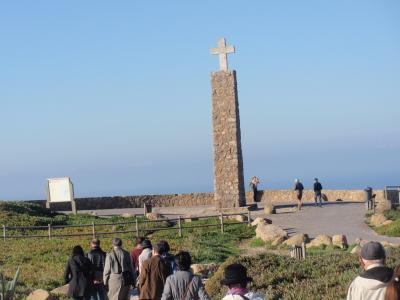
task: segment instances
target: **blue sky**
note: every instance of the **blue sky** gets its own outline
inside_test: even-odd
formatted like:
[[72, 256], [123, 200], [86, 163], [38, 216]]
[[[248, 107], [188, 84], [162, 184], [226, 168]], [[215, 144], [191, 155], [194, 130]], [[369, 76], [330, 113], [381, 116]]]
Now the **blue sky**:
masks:
[[219, 37], [224, 36], [238, 51], [229, 58], [230, 67], [237, 70], [245, 176], [259, 175], [262, 188], [288, 188], [297, 176], [309, 187], [314, 177], [318, 176], [326, 188], [361, 188], [368, 185], [378, 188], [388, 185], [400, 184], [400, 83], [400, 1], [175, 1], [4, 1], [0, 3], [0, 154], [0, 199], [40, 199], [45, 197], [44, 189], [46, 178], [70, 176], [74, 182], [76, 196], [127, 195], [154, 193], [174, 193], [212, 191], [213, 183], [210, 72], [218, 68], [218, 59], [209, 54], [209, 48], [215, 47]]

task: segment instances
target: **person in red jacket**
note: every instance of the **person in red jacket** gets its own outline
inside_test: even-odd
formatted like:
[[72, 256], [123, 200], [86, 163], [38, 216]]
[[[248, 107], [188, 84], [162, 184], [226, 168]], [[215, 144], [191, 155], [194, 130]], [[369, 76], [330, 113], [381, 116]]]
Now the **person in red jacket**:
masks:
[[146, 238], [142, 237], [138, 237], [135, 242], [136, 246], [132, 249], [131, 254], [130, 252], [133, 268], [133, 269], [136, 273], [137, 277], [139, 273], [139, 257], [143, 250], [141, 246], [142, 241]]

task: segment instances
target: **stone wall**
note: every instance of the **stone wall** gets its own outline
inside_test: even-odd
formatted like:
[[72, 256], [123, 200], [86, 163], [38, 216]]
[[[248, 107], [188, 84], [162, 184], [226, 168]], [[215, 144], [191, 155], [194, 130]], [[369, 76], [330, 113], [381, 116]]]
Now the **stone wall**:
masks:
[[245, 206], [243, 166], [241, 143], [239, 108], [237, 89], [236, 75], [236, 71], [219, 71], [211, 73], [212, 93], [213, 136], [214, 140], [214, 178], [215, 206], [222, 208]]
[[[85, 198], [76, 198], [77, 210], [115, 209], [118, 208], [136, 208], [143, 207], [145, 203], [150, 203], [156, 207], [187, 206], [214, 205], [214, 193], [192, 193], [190, 194], [151, 195], [129, 196], [101, 197]], [[296, 203], [295, 193], [290, 190], [265, 190], [259, 192], [258, 197], [262, 203], [270, 203], [275, 204], [292, 202]], [[324, 190], [323, 192], [326, 196], [328, 201], [335, 201], [339, 200], [347, 201], [364, 202], [364, 194], [363, 190]], [[51, 207], [53, 210], [64, 211], [70, 211], [72, 206], [68, 203], [53, 203]], [[387, 205], [384, 201], [384, 190], [373, 190], [377, 197], [377, 202], [381, 205]], [[309, 190], [304, 190], [303, 202], [313, 202], [313, 192]], [[246, 197], [247, 203], [252, 203], [253, 199], [252, 192], [246, 192]], [[31, 202], [37, 203], [45, 207], [46, 200], [35, 200]]]

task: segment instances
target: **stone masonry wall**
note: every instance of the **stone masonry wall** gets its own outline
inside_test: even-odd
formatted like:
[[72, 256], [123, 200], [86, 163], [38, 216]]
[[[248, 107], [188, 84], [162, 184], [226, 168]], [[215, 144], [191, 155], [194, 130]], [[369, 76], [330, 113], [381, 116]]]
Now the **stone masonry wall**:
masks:
[[[187, 206], [214, 205], [214, 193], [192, 193], [190, 194], [151, 195], [131, 196], [99, 197], [87, 198], [76, 198], [77, 210], [91, 210], [104, 209], [127, 208], [136, 208], [143, 207], [145, 203], [150, 203], [156, 207]], [[266, 190], [258, 192], [262, 204], [269, 203], [275, 204], [292, 202], [293, 204], [297, 202], [294, 192], [290, 190]], [[364, 202], [364, 194], [362, 190], [323, 190], [324, 193], [327, 197], [328, 201], [335, 201], [339, 199], [346, 201]], [[70, 211], [72, 206], [68, 203], [53, 203], [51, 207], [53, 210], [64, 211]], [[304, 190], [303, 202], [313, 202], [313, 192], [309, 190]], [[374, 193], [377, 194], [377, 202], [382, 202], [384, 198], [383, 190], [374, 190]], [[246, 192], [247, 203], [253, 203], [252, 192]], [[45, 207], [46, 200], [34, 200], [29, 202], [37, 203]]]
[[211, 73], [212, 93], [213, 136], [214, 138], [214, 178], [215, 206], [220, 208], [245, 206], [245, 201], [243, 167], [240, 126], [239, 109], [237, 90], [236, 71], [219, 71]]

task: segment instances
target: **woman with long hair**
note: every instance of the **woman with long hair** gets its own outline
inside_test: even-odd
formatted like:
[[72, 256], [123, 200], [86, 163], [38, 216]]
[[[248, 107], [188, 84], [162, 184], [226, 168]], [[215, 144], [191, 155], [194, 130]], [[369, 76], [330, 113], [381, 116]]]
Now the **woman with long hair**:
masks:
[[392, 279], [387, 286], [386, 290], [385, 299], [386, 300], [400, 300], [400, 281], [399, 283], [400, 275], [400, 265], [395, 268], [393, 277]]
[[67, 295], [72, 298], [78, 300], [89, 300], [94, 287], [93, 284], [93, 275], [94, 277], [93, 267], [89, 259], [84, 256], [84, 252], [81, 246], [77, 245], [78, 246], [73, 247], [72, 254], [68, 261], [65, 269], [64, 278], [65, 283], [70, 285], [69, 286]]

